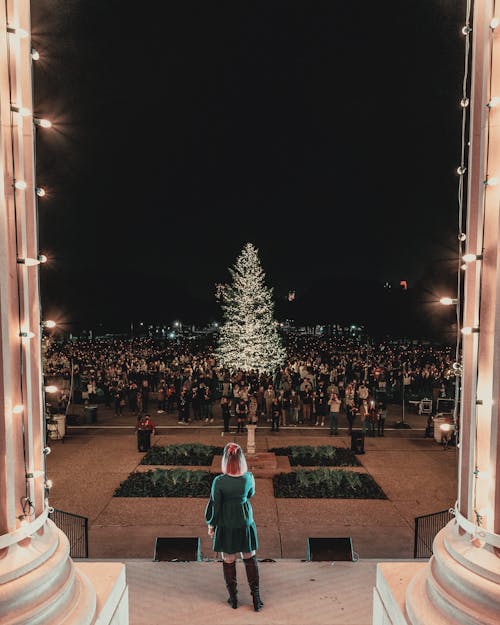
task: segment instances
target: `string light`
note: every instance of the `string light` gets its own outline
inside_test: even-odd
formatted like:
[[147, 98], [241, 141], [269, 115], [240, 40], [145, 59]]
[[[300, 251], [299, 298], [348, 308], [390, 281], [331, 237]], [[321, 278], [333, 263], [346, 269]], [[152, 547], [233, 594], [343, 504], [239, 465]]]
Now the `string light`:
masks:
[[26, 339], [31, 339], [35, 337], [35, 334], [31, 331], [21, 331], [19, 334], [20, 337]]
[[494, 108], [500, 105], [500, 97], [496, 96], [492, 98], [491, 98], [487, 105], [488, 108]]
[[482, 260], [484, 255], [480, 254], [466, 253], [468, 254], [466, 254], [462, 256], [462, 260], [466, 263], [470, 263], [478, 260]]
[[467, 238], [466, 234], [462, 232], [461, 231], [458, 235], [458, 240], [461, 242], [465, 242]]
[[15, 405], [12, 411], [15, 414], [21, 414], [24, 410], [24, 406], [21, 404], [17, 404], [19, 405]]
[[472, 28], [468, 25], [465, 25], [461, 30], [462, 34], [466, 36], [467, 36], [472, 32]]
[[36, 193], [38, 197], [44, 197], [46, 196], [46, 192], [44, 188], [42, 187], [37, 187], [36, 189]]
[[45, 472], [38, 470], [26, 474], [26, 478], [29, 479], [33, 479], [41, 477], [43, 477]]
[[35, 125], [39, 126], [43, 128], [50, 128], [52, 127], [52, 123], [47, 119], [41, 118], [34, 118], [33, 120]]
[[44, 485], [45, 487], [45, 489], [49, 490], [53, 487], [53, 483], [52, 480], [48, 479], [49, 480], [46, 480]]
[[493, 30], [495, 30], [498, 26], [500, 22], [499, 18], [498, 17], [494, 17], [491, 21], [490, 24], [490, 28]]
[[495, 186], [499, 184], [500, 182], [500, 178], [496, 177], [488, 177], [484, 182], [485, 185], [488, 186]]
[[58, 388], [54, 385], [49, 385], [45, 387], [45, 392], [51, 394], [53, 394], [57, 392], [58, 390]]
[[458, 175], [464, 175], [466, 172], [467, 168], [462, 166], [459, 166], [456, 171]]
[[34, 266], [45, 263], [47, 262], [47, 258], [45, 255], [41, 254], [36, 258], [37, 259], [25, 257], [27, 258], [18, 258], [17, 261], [18, 264], [23, 264], [29, 267], [30, 266]]
[[19, 190], [26, 190], [27, 186], [27, 184], [25, 181], [21, 180], [17, 180], [14, 184], [14, 187]]
[[12, 105], [11, 106], [11, 111], [19, 114], [24, 117], [30, 116], [31, 114], [31, 110], [26, 107], [20, 107]]
[[456, 305], [458, 300], [455, 298], [445, 297], [441, 297], [439, 301], [442, 305], [450, 306], [448, 305]]
[[461, 333], [465, 335], [470, 335], [474, 333], [479, 333], [479, 327], [472, 327], [466, 326], [461, 329]]
[[56, 327], [56, 322], [52, 320], [47, 320], [41, 323], [44, 328], [48, 328], [51, 329]]
[[40, 56], [37, 50], [32, 48], [31, 53], [31, 57], [33, 61], [38, 61], [40, 58]]
[[27, 31], [21, 28], [15, 27], [7, 27], [7, 32], [21, 39], [26, 38], [29, 34]]
[[51, 448], [47, 446], [43, 448], [43, 454], [46, 456], [50, 454], [51, 452]]

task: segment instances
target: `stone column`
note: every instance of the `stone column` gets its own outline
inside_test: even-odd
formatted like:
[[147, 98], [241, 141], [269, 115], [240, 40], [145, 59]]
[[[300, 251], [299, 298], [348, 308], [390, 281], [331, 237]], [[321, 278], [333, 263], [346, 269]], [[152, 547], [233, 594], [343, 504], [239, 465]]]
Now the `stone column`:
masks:
[[374, 602], [374, 623], [398, 622], [416, 625], [481, 624], [494, 625], [500, 621], [500, 437], [499, 429], [500, 337], [500, 26], [495, 25], [500, 16], [500, 7], [491, 0], [477, 0], [474, 4], [470, 128], [470, 137], [466, 252], [480, 257], [467, 265], [465, 280], [463, 326], [467, 330], [462, 340], [463, 366], [460, 419], [459, 482], [455, 518], [436, 536], [433, 546], [433, 555], [428, 564], [379, 565]]
[[[87, 576], [79, 571], [69, 556], [68, 538], [49, 520], [48, 485], [45, 472], [44, 394], [41, 361], [41, 326], [38, 271], [39, 263], [34, 147], [35, 121], [33, 115], [29, 0], [8, 0], [0, 5], [0, 396], [0, 620], [3, 625], [91, 625], [97, 617], [97, 594]], [[115, 589], [120, 598], [124, 593], [125, 582], [122, 570], [122, 579]], [[117, 599], [112, 607], [115, 613], [121, 600]], [[99, 601], [111, 603], [101, 594]], [[126, 623], [121, 610], [121, 623]]]

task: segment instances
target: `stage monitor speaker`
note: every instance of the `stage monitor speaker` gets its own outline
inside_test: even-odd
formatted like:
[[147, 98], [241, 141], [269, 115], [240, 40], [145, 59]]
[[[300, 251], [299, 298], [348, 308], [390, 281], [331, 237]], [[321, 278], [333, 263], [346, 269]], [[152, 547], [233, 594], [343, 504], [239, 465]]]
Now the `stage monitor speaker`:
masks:
[[359, 431], [353, 431], [351, 435], [351, 450], [356, 454], [365, 454], [364, 447], [364, 442], [365, 436], [363, 432]]
[[201, 561], [200, 546], [200, 537], [157, 537], [155, 541], [154, 556], [154, 561]]
[[354, 561], [354, 554], [352, 544], [352, 540], [350, 537], [344, 538], [313, 538], [309, 537], [307, 540], [307, 561]]

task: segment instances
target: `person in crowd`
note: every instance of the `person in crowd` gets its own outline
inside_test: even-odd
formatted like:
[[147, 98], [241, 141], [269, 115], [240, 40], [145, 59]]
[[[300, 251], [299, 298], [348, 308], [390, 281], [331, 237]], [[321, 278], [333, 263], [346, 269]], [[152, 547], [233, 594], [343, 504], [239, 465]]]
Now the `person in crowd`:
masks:
[[166, 408], [166, 397], [165, 388], [162, 382], [158, 388], [157, 394], [158, 408], [158, 413], [164, 413]]
[[248, 401], [248, 422], [253, 425], [258, 423], [258, 407], [257, 400], [254, 393], [250, 393]]
[[238, 601], [236, 561], [239, 554], [243, 560], [255, 611], [260, 611], [264, 605], [260, 596], [260, 586], [259, 571], [256, 553], [258, 546], [257, 529], [254, 520], [250, 499], [255, 495], [255, 480], [252, 474], [248, 472], [247, 463], [242, 448], [234, 442], [227, 444], [224, 449], [221, 466], [222, 474], [216, 477], [212, 484], [210, 498], [205, 511], [205, 520], [208, 526], [208, 534], [213, 538], [213, 550], [222, 554], [224, 578], [229, 595], [228, 602], [233, 609], [238, 609]]
[[178, 410], [179, 414], [178, 423], [184, 425], [189, 422], [189, 416], [190, 410], [188, 396], [188, 392], [187, 388], [183, 388], [180, 394], [178, 404]]
[[302, 408], [302, 420], [304, 424], [310, 424], [312, 417], [312, 405], [313, 401], [312, 392], [310, 386], [306, 386], [300, 393]]
[[223, 423], [223, 431], [226, 433], [230, 432], [229, 425], [231, 416], [229, 398], [225, 395], [223, 395], [220, 400], [221, 412]]
[[332, 393], [328, 401], [329, 410], [330, 416], [330, 435], [338, 435], [338, 422], [341, 405], [341, 401], [336, 393]]
[[362, 431], [363, 435], [366, 435], [368, 425], [369, 413], [369, 407], [368, 400], [364, 399], [361, 403], [360, 407], [359, 407], [358, 411], [360, 418], [360, 422], [362, 427]]
[[201, 395], [203, 392], [202, 388], [198, 389], [198, 385], [194, 384], [191, 389], [191, 404], [193, 416], [193, 421], [201, 421], [202, 419], [201, 399]]
[[384, 437], [385, 422], [387, 414], [387, 404], [383, 401], [378, 401], [378, 413], [377, 432], [378, 436]]
[[375, 438], [378, 425], [379, 413], [378, 406], [374, 399], [369, 399], [368, 402], [369, 409], [368, 414], [368, 435]]
[[353, 401], [353, 403], [346, 406], [346, 416], [348, 424], [348, 435], [352, 434], [354, 424], [357, 413], [358, 415], [358, 410]]
[[265, 409], [265, 414], [268, 421], [271, 419], [272, 407], [275, 397], [276, 399], [276, 394], [273, 385], [269, 383], [268, 387], [264, 393]]
[[281, 404], [278, 397], [274, 397], [271, 408], [271, 432], [279, 432], [282, 409]]
[[316, 392], [316, 418], [315, 425], [325, 426], [325, 418], [328, 411], [328, 403], [329, 399], [326, 390], [324, 381], [320, 379]]
[[213, 417], [211, 405], [212, 398], [211, 397], [211, 391], [209, 386], [202, 383], [200, 386], [200, 390], [202, 393], [201, 399], [202, 419], [204, 419], [205, 423], [213, 423]]
[[293, 426], [297, 426], [299, 422], [300, 404], [300, 397], [296, 390], [292, 389], [290, 393], [290, 403], [291, 419], [291, 423]]
[[242, 433], [246, 431], [246, 423], [248, 412], [248, 407], [245, 401], [241, 398], [237, 401], [235, 410], [237, 422], [237, 433]]

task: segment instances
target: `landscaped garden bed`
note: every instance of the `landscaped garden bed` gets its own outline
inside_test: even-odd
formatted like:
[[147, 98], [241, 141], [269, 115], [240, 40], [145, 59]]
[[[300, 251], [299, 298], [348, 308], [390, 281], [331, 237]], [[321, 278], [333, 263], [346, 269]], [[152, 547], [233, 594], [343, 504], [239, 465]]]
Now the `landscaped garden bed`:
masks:
[[270, 449], [269, 451], [274, 453], [278, 456], [288, 456], [291, 466], [362, 466], [354, 452], [347, 448], [328, 446], [324, 446], [294, 446]]
[[132, 473], [114, 492], [114, 497], [209, 497], [212, 483], [217, 474], [201, 470], [195, 471], [183, 469], [157, 469], [148, 471]]
[[281, 473], [273, 478], [274, 494], [276, 498], [328, 498], [351, 499], [387, 499], [385, 494], [375, 481], [369, 474], [343, 470], [334, 470], [323, 468], [309, 471], [302, 469], [289, 473]]
[[224, 448], [215, 446], [196, 443], [181, 444], [164, 446], [155, 446], [151, 447], [142, 460], [140, 464], [145, 465], [160, 465], [183, 466], [211, 466], [214, 456], [222, 454]]

